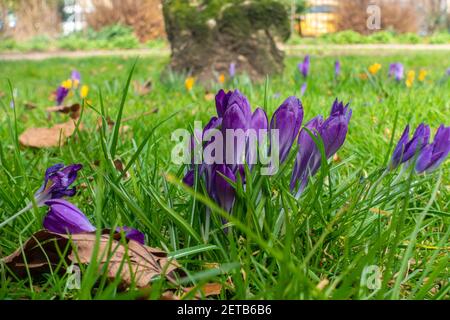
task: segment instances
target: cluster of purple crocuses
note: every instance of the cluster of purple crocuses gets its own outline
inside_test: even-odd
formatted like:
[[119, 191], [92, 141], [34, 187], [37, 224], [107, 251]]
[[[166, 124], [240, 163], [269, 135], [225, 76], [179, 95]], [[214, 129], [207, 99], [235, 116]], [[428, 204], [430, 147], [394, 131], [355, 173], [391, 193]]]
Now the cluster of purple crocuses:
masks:
[[396, 62], [398, 63], [394, 63], [390, 64], [389, 69], [389, 78], [395, 78], [396, 81], [402, 81], [404, 78], [404, 67], [402, 63]]
[[[41, 188], [36, 192], [35, 196], [36, 202], [39, 207], [44, 206], [48, 206], [49, 210], [43, 221], [43, 227], [50, 231], [61, 234], [74, 234], [95, 232], [96, 228], [91, 223], [81, 210], [71, 203], [63, 199], [63, 197], [73, 197], [76, 193], [76, 187], [69, 188], [77, 180], [78, 171], [82, 169], [82, 164], [74, 164], [67, 166], [60, 164], [56, 164], [46, 170], [44, 182]], [[144, 245], [144, 234], [137, 230], [129, 227], [124, 226], [116, 229], [116, 232], [123, 232], [127, 239], [136, 241]]]
[[[224, 135], [229, 130], [245, 130], [252, 129], [256, 131], [265, 130], [278, 130], [278, 138], [279, 161], [282, 165], [287, 159], [296, 139], [299, 147], [291, 180], [291, 190], [298, 195], [304, 190], [310, 177], [316, 174], [321, 164], [321, 153], [314, 140], [320, 136], [322, 140], [327, 159], [333, 156], [345, 141], [352, 112], [348, 106], [336, 100], [333, 104], [330, 116], [326, 120], [321, 116], [317, 116], [306, 124], [305, 128], [301, 130], [304, 113], [301, 101], [295, 97], [288, 97], [274, 113], [270, 122], [264, 110], [258, 108], [252, 113], [249, 101], [237, 90], [226, 93], [221, 89], [216, 96], [216, 107], [218, 116], [213, 116], [201, 133], [197, 133], [192, 137], [191, 150], [193, 150], [195, 141], [204, 141], [203, 148], [213, 141], [203, 138], [210, 136], [209, 131], [213, 129], [221, 131]], [[220, 164], [216, 163], [210, 164], [192, 165], [183, 180], [188, 186], [193, 186], [196, 171], [199, 178], [204, 180], [209, 196], [228, 212], [232, 210], [235, 200], [235, 190], [229, 182], [235, 182], [239, 179], [245, 184], [245, 170], [243, 164], [238, 164], [234, 161], [247, 142], [241, 142], [231, 150], [224, 150], [225, 158], [234, 160]], [[245, 148], [245, 159], [250, 159], [252, 146]], [[276, 143], [270, 140], [270, 144]]]
[[393, 153], [390, 164], [390, 169], [394, 170], [402, 164], [404, 164], [408, 167], [414, 164], [414, 168], [417, 173], [432, 172], [446, 159], [450, 152], [450, 127], [442, 125], [438, 128], [433, 141], [430, 143], [430, 126], [421, 123], [416, 129], [410, 140], [410, 128], [408, 124], [405, 129]]

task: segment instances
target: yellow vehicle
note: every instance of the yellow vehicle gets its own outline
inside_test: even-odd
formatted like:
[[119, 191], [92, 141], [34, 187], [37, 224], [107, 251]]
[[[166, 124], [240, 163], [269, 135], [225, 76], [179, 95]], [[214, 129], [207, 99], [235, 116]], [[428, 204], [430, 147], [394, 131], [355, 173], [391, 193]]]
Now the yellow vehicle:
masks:
[[337, 0], [309, 0], [307, 3], [307, 9], [305, 13], [300, 16], [299, 33], [303, 36], [310, 37], [314, 37], [319, 36], [323, 34], [329, 33], [336, 32], [337, 27], [336, 26], [337, 16], [336, 12], [337, 6]]

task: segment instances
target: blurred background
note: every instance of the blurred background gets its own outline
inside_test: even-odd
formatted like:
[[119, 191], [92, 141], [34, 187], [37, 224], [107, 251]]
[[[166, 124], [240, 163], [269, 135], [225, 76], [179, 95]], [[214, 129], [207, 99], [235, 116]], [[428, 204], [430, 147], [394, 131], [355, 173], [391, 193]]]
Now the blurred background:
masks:
[[[162, 0], [0, 0], [0, 51], [15, 51], [19, 52], [61, 50], [120, 49], [147, 48], [163, 48], [168, 46]], [[450, 43], [450, 0], [298, 0], [278, 0], [284, 7], [288, 13], [290, 29], [290, 35], [287, 44], [320, 43], [350, 44], [355, 43], [414, 43], [446, 44]], [[367, 7], [372, 4], [378, 5], [382, 13], [380, 30], [371, 30], [367, 29]], [[181, 1], [192, 7], [208, 5], [215, 1], [189, 1]]]

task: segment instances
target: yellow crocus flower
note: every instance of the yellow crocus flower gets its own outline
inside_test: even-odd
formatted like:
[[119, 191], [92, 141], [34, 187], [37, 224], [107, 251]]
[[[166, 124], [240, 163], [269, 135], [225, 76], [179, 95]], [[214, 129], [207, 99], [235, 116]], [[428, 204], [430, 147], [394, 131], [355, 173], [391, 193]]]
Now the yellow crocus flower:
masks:
[[382, 67], [382, 65], [378, 63], [376, 63], [372, 65], [368, 68], [369, 72], [373, 75], [377, 74]]
[[73, 85], [73, 83], [71, 79], [69, 79], [67, 80], [62, 82], [61, 86], [67, 89], [71, 89]]
[[425, 69], [421, 69], [419, 73], [418, 80], [422, 82], [426, 80], [425, 79], [428, 73]]
[[225, 82], [226, 79], [224, 74], [220, 74], [218, 80], [220, 84], [226, 83]]
[[89, 87], [87, 85], [83, 85], [80, 90], [80, 95], [82, 99], [83, 97], [83, 99], [87, 97], [89, 92]]
[[416, 74], [414, 70], [412, 70], [407, 73], [406, 85], [408, 88], [412, 87], [413, 84], [415, 80], [415, 76]]
[[191, 91], [195, 83], [195, 78], [191, 77], [187, 77], [189, 78], [186, 78], [185, 82], [185, 86], [188, 91]]

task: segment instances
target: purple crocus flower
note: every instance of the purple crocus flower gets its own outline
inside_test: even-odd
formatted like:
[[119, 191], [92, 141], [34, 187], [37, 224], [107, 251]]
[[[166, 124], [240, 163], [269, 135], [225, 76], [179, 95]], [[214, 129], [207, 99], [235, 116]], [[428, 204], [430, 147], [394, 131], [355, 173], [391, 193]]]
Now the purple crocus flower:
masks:
[[336, 60], [335, 63], [335, 76], [336, 80], [340, 75], [341, 71], [341, 64], [339, 60]]
[[77, 81], [78, 83], [81, 82], [81, 76], [79, 72], [80, 71], [74, 70], [73, 70], [71, 74], [71, 78], [73, 81]]
[[38, 206], [43, 206], [46, 201], [54, 199], [58, 199], [66, 196], [71, 197], [75, 195], [76, 191], [75, 187], [68, 189], [71, 185], [77, 178], [78, 171], [82, 169], [82, 164], [73, 164], [68, 166], [64, 166], [64, 164], [56, 164], [46, 170], [44, 183], [38, 191], [36, 192], [35, 197]]
[[295, 97], [288, 97], [283, 103], [275, 112], [271, 120], [270, 126], [270, 130], [279, 130], [279, 145], [280, 163], [284, 162], [288, 156], [290, 150], [299, 132], [303, 119], [304, 112], [303, 111], [303, 107], [299, 99]]
[[[258, 142], [259, 134], [259, 130], [267, 130], [268, 126], [267, 116], [263, 109], [257, 108], [253, 114], [251, 111], [250, 104], [245, 96], [241, 94], [238, 90], [227, 92], [220, 90], [216, 96], [216, 106], [218, 117], [212, 117], [208, 124], [203, 128], [202, 145], [205, 148], [215, 140], [211, 130], [220, 130], [224, 138], [223, 143], [223, 163], [212, 163], [205, 161], [197, 167], [198, 173], [198, 177], [205, 182], [206, 189], [210, 197], [220, 204], [225, 210], [230, 211], [234, 201], [227, 201], [228, 196], [234, 198], [234, 191], [232, 192], [233, 196], [225, 194], [226, 190], [230, 191], [228, 184], [224, 183], [223, 178], [218, 176], [217, 172], [220, 172], [234, 181], [239, 174], [244, 184], [245, 182], [245, 172], [243, 162], [245, 159], [251, 170], [257, 147], [254, 143]], [[231, 130], [232, 133], [237, 134], [237, 130], [242, 130], [243, 135], [240, 140], [235, 135], [234, 150], [228, 147], [226, 142], [227, 130]], [[195, 174], [195, 166], [192, 165], [182, 181], [189, 186], [193, 186]], [[249, 129], [255, 130], [257, 137], [257, 141], [250, 140]]]
[[116, 232], [121, 233], [119, 232], [123, 232], [125, 233], [125, 237], [129, 240], [133, 240], [143, 245], [145, 244], [145, 235], [141, 232], [139, 230], [126, 226], [122, 226], [124, 227], [118, 227], [116, 228]]
[[320, 167], [321, 161], [321, 155], [314, 141], [309, 134], [311, 134], [317, 137], [324, 120], [322, 116], [317, 116], [311, 120], [306, 124], [304, 129], [301, 130], [298, 141], [299, 149], [294, 166], [290, 184], [291, 190], [294, 190], [299, 182], [299, 192], [303, 191], [307, 184], [310, 176], [314, 176]]
[[307, 84], [306, 82], [302, 84], [300, 91], [300, 96], [303, 97], [307, 89]]
[[[264, 110], [258, 107], [253, 114], [251, 120], [250, 127], [257, 135], [255, 143], [253, 144], [248, 144], [248, 147], [246, 159], [250, 169], [251, 169], [257, 157], [258, 145], [263, 142], [259, 139], [263, 137], [259, 133], [267, 132], [268, 126], [268, 119], [266, 114]], [[253, 141], [248, 141], [250, 143]]]
[[349, 104], [344, 106], [343, 102], [340, 102], [336, 99], [333, 104], [330, 117], [321, 125], [320, 132], [323, 141], [327, 159], [334, 155], [343, 144], [346, 138], [348, 130], [348, 126], [352, 115], [352, 111], [349, 107]]
[[446, 72], [446, 75], [449, 76], [450, 76], [450, 68], [448, 68]]
[[428, 125], [420, 124], [417, 128], [412, 138], [409, 140], [409, 133], [410, 129], [409, 125], [407, 125], [394, 151], [391, 159], [390, 168], [392, 170], [396, 169], [400, 165], [407, 162], [413, 158], [416, 153], [420, 153], [424, 147], [428, 144], [430, 135], [430, 129]]
[[43, 222], [43, 226], [49, 231], [61, 234], [75, 234], [89, 232], [94, 232], [96, 229], [89, 221], [87, 217], [74, 205], [67, 201], [62, 199], [53, 199], [45, 202], [45, 204], [49, 206], [49, 210]]
[[[44, 218], [43, 224], [44, 228], [52, 232], [60, 234], [69, 234], [90, 233], [96, 231], [96, 227], [91, 224], [89, 220], [80, 209], [68, 201], [61, 199], [53, 199], [45, 202], [45, 205], [49, 206], [49, 210], [47, 214]], [[127, 239], [135, 241], [143, 245], [145, 244], [145, 237], [143, 233], [130, 227], [125, 226], [116, 228], [116, 232], [124, 232]]]
[[231, 64], [230, 62], [229, 69], [229, 74], [230, 78], [231, 78], [235, 77], [236, 71], [236, 65], [233, 61]]
[[316, 137], [320, 136], [323, 142], [325, 153], [327, 159], [331, 158], [339, 149], [345, 141], [348, 131], [348, 127], [352, 114], [352, 110], [346, 105], [336, 99], [333, 104], [331, 111], [330, 117], [324, 121], [321, 115], [314, 118], [306, 124], [305, 129], [301, 130], [298, 141], [299, 149], [294, 167], [290, 185], [293, 191], [298, 185], [298, 195], [302, 192], [307, 185], [310, 176], [314, 176], [320, 167], [321, 163], [321, 154], [314, 141], [308, 131]]
[[64, 100], [67, 96], [70, 90], [62, 86], [59, 86], [56, 91], [55, 94], [56, 102], [58, 106], [61, 105]]
[[250, 105], [246, 97], [241, 94], [237, 89], [229, 97], [227, 106], [224, 107], [222, 124], [221, 128], [224, 139], [224, 150], [223, 154], [225, 158], [224, 161], [231, 166], [232, 170], [235, 172], [238, 164], [242, 164], [242, 159], [244, 159], [244, 151], [246, 147], [246, 142], [244, 139], [240, 139], [236, 136], [234, 139], [234, 149], [231, 150], [226, 148], [226, 138], [230, 131], [237, 134], [239, 129], [245, 134], [250, 127], [252, 116]]
[[306, 55], [303, 61], [304, 62], [299, 63], [298, 66], [299, 71], [300, 71], [304, 78], [308, 78], [307, 77], [309, 73], [310, 65], [310, 56], [308, 55]]
[[230, 184], [224, 177], [226, 177], [235, 183], [236, 177], [232, 170], [226, 165], [222, 164], [223, 165], [215, 165], [214, 181], [217, 199], [220, 205], [226, 212], [230, 212], [233, 206], [235, 198], [235, 193], [234, 189]]
[[433, 143], [429, 144], [423, 148], [418, 157], [415, 168], [417, 173], [431, 172], [438, 168], [438, 167], [446, 158], [450, 152], [450, 127], [446, 127], [442, 124], [437, 131]]
[[394, 63], [390, 65], [389, 70], [389, 76], [390, 78], [394, 77], [397, 81], [402, 81], [404, 77], [404, 68], [403, 64], [399, 63]]

